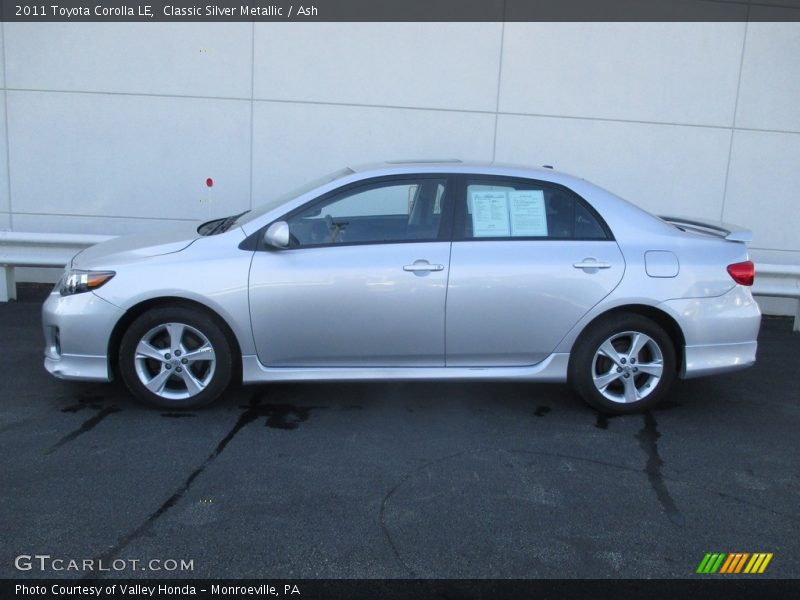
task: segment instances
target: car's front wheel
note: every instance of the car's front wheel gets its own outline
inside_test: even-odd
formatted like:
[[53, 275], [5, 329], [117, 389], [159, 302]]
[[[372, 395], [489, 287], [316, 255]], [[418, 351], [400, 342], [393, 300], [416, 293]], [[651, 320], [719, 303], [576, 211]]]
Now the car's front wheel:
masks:
[[590, 326], [577, 342], [570, 361], [569, 378], [573, 386], [586, 402], [601, 412], [616, 414], [636, 412], [646, 410], [654, 406], [664, 397], [674, 380], [676, 373], [676, 360], [674, 344], [667, 333], [654, 321], [637, 314], [620, 313], [612, 315]]
[[128, 389], [141, 401], [163, 408], [193, 408], [207, 404], [219, 397], [231, 381], [232, 371], [232, 356], [230, 344], [220, 326], [208, 315], [184, 306], [154, 308], [135, 318], [122, 337], [119, 354], [119, 372]]

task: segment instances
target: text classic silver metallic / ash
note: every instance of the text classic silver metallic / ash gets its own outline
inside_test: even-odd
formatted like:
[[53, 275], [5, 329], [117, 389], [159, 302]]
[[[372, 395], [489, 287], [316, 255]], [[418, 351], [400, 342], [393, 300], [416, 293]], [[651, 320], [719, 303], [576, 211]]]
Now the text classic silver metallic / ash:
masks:
[[649, 409], [665, 396], [676, 377], [696, 377], [739, 369], [754, 364], [761, 315], [750, 290], [755, 270], [744, 245], [751, 233], [735, 226], [677, 217], [656, 217], [582, 179], [546, 169], [449, 161], [387, 163], [340, 171], [252, 211], [198, 225], [190, 223], [168, 232], [117, 238], [78, 253], [43, 306], [46, 369], [59, 378], [104, 381], [120, 377], [137, 398], [160, 407], [189, 408], [215, 401], [236, 377], [244, 382], [435, 379], [570, 382], [587, 403], [604, 412], [619, 413]]

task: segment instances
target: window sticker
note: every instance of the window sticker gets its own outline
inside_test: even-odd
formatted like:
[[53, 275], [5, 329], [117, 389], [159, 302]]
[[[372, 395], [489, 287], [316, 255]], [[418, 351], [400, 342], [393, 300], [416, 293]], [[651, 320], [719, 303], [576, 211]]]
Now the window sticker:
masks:
[[527, 190], [509, 192], [509, 199], [511, 235], [515, 237], [525, 237], [544, 236], [548, 235], [544, 195], [542, 190]]
[[472, 192], [470, 198], [470, 210], [472, 217], [473, 237], [500, 237], [509, 236], [511, 232], [509, 217], [508, 193], [503, 191], [484, 191], [480, 192]]

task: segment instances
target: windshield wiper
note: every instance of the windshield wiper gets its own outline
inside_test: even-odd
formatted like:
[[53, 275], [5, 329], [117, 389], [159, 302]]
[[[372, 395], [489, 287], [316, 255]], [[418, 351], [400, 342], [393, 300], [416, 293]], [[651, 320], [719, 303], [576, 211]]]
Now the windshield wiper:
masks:
[[206, 235], [213, 235], [218, 233], [222, 233], [228, 230], [238, 219], [250, 210], [247, 210], [243, 212], [233, 216], [228, 217], [222, 220], [211, 229], [210, 229]]

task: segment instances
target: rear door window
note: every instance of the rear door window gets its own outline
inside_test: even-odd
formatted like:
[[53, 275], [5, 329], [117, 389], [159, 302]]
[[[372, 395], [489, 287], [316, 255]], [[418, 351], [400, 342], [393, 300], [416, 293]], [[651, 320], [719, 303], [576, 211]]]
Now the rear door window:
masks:
[[610, 239], [607, 228], [598, 215], [576, 194], [561, 186], [530, 180], [521, 180], [502, 178], [468, 179], [464, 197], [459, 199], [456, 228], [462, 239], [568, 239], [595, 240]]

